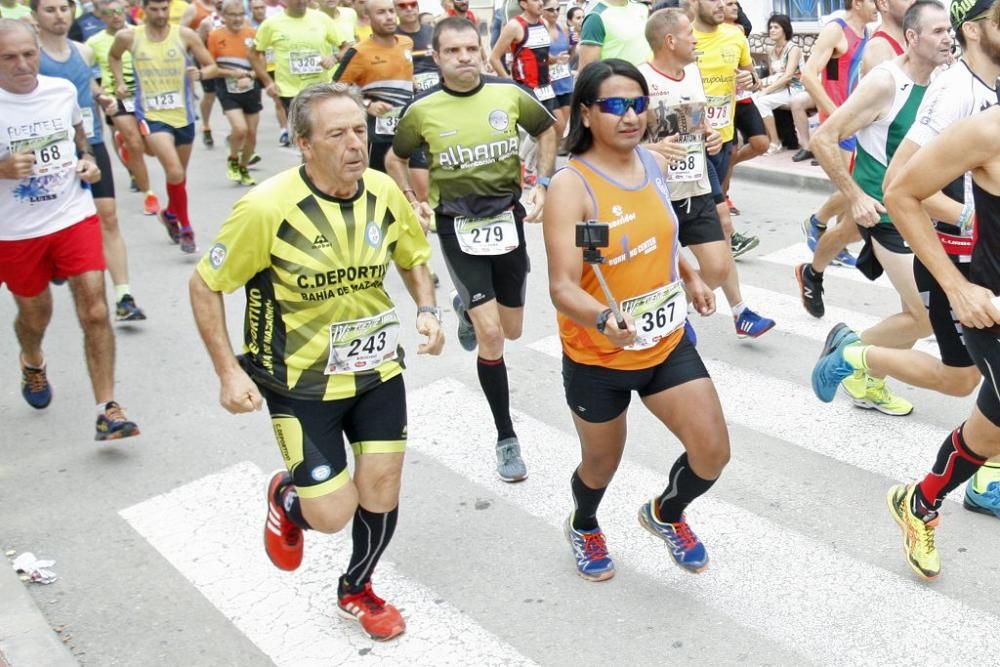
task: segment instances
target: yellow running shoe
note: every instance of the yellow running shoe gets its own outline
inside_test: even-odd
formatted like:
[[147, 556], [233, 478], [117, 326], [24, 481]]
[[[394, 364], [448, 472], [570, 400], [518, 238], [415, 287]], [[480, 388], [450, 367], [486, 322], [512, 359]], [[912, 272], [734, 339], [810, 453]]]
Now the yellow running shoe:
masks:
[[941, 521], [936, 512], [933, 517], [925, 521], [912, 513], [911, 506], [915, 485], [900, 485], [892, 486], [886, 498], [891, 515], [903, 532], [904, 544], [908, 564], [917, 575], [926, 580], [935, 579], [940, 573], [940, 559], [935, 544], [935, 530]]
[[866, 409], [874, 409], [884, 414], [892, 416], [906, 416], [912, 412], [913, 406], [909, 401], [894, 395], [888, 389], [884, 378], [876, 378], [864, 373], [865, 391], [863, 395], [859, 397], [853, 393], [852, 389], [844, 388], [854, 400], [854, 404], [858, 407]]
[[867, 390], [866, 373], [862, 370], [856, 370], [850, 375], [841, 381], [841, 386], [848, 395], [856, 401], [864, 399]]

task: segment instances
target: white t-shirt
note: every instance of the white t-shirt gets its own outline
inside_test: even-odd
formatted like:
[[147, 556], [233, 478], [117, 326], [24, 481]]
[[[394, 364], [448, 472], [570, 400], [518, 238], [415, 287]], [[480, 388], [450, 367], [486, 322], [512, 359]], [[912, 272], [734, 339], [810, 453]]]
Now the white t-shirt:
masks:
[[35, 155], [34, 175], [20, 180], [0, 179], [0, 241], [20, 240], [45, 236], [73, 225], [96, 213], [90, 189], [82, 184], [76, 171], [77, 162], [74, 126], [82, 123], [82, 115], [78, 105], [76, 88], [67, 80], [39, 75], [36, 90], [20, 96], [0, 89], [0, 158], [7, 158], [12, 152], [33, 151]]
[[917, 114], [916, 120], [906, 134], [906, 138], [920, 146], [925, 145], [954, 123], [986, 109], [998, 103], [997, 92], [974, 74], [965, 62], [961, 60], [934, 78], [925, 94]]
[[650, 106], [654, 118], [647, 128], [647, 141], [654, 142], [674, 134], [680, 134], [680, 141], [688, 147], [689, 156], [683, 165], [672, 165], [667, 177], [671, 200], [676, 201], [711, 193], [711, 188], [705, 163], [704, 135], [702, 129], [706, 99], [700, 72], [696, 63], [685, 66], [682, 79], [675, 80], [659, 71], [647, 61], [638, 66], [646, 81], [650, 91]]

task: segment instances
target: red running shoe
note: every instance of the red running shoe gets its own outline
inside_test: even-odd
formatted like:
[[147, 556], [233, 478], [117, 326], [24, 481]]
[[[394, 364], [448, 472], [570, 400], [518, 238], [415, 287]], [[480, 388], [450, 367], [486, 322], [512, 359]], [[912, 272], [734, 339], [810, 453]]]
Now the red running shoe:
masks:
[[119, 157], [124, 164], [127, 164], [129, 160], [129, 155], [124, 138], [121, 132], [115, 129], [114, 136], [114, 140]]
[[391, 604], [386, 604], [384, 600], [375, 595], [369, 581], [361, 591], [355, 594], [344, 593], [339, 596], [338, 603], [339, 613], [346, 618], [356, 620], [361, 626], [364, 632], [372, 639], [378, 641], [387, 641], [403, 633], [406, 628], [405, 621], [397, 609]]
[[272, 474], [267, 487], [267, 498], [268, 509], [264, 532], [264, 544], [266, 553], [273, 564], [278, 568], [285, 571], [294, 571], [301, 565], [304, 547], [302, 529], [289, 520], [283, 507], [274, 500], [278, 488], [292, 483], [291, 477], [286, 470], [278, 470]]

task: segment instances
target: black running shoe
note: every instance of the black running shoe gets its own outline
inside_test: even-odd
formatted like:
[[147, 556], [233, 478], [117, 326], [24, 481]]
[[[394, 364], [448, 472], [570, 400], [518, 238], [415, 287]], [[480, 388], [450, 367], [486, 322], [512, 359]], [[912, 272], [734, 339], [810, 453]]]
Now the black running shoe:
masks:
[[795, 275], [799, 285], [802, 302], [807, 312], [814, 317], [821, 318], [825, 315], [825, 307], [823, 301], [823, 286], [821, 277], [817, 277], [808, 264], [801, 264], [795, 267]]

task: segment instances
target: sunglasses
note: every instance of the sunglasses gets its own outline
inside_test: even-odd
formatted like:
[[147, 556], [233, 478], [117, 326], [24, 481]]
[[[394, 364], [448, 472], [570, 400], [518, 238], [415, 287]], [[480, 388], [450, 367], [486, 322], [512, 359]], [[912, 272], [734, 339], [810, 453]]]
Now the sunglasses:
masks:
[[612, 114], [618, 116], [623, 116], [627, 113], [629, 109], [633, 109], [637, 115], [643, 113], [647, 108], [649, 104], [649, 96], [640, 96], [632, 98], [617, 97], [599, 98], [594, 100], [592, 104], [597, 104], [601, 112]]
[[403, 9], [417, 9], [419, 5], [418, 6], [418, 2], [397, 2], [396, 7]]

